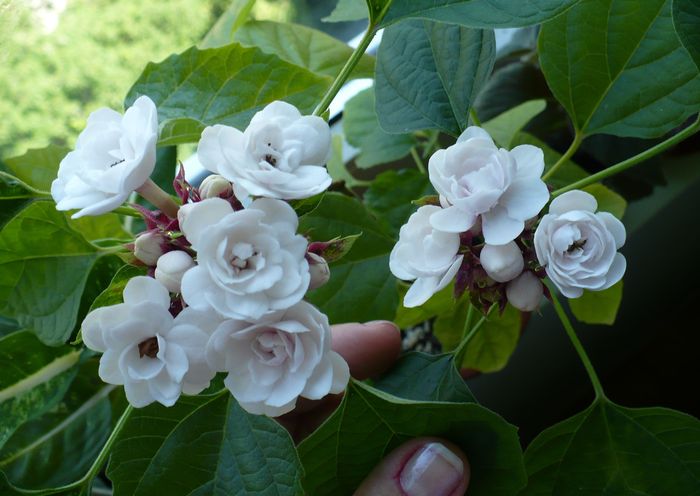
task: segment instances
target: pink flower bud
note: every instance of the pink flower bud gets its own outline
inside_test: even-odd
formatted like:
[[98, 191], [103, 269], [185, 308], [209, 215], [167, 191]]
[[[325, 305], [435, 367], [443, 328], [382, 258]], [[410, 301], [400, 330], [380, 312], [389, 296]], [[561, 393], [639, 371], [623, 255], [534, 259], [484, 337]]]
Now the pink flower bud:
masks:
[[134, 244], [134, 253], [135, 257], [144, 263], [149, 266], [155, 266], [158, 260], [164, 253], [163, 245], [164, 241], [162, 236], [154, 232], [145, 232], [137, 237]]
[[189, 254], [183, 251], [172, 251], [165, 254], [158, 259], [155, 271], [155, 278], [172, 293], [180, 293], [182, 277], [186, 271], [195, 266], [195, 262]]
[[515, 279], [509, 282], [506, 288], [506, 295], [509, 302], [516, 308], [522, 311], [533, 311], [538, 307], [543, 295], [543, 286], [539, 278], [533, 272], [527, 271]]
[[309, 263], [310, 280], [309, 289], [316, 289], [326, 284], [330, 278], [330, 270], [328, 264], [324, 258], [314, 253], [309, 252], [307, 255], [307, 259]]
[[219, 175], [215, 174], [206, 177], [202, 182], [199, 188], [199, 191], [201, 199], [216, 198], [216, 197], [229, 198], [233, 193], [233, 189], [230, 181]]
[[517, 277], [523, 271], [524, 265], [524, 261], [520, 248], [512, 241], [503, 245], [492, 245], [486, 244], [483, 248], [479, 256], [481, 264], [486, 271], [489, 277], [498, 282], [507, 282]]

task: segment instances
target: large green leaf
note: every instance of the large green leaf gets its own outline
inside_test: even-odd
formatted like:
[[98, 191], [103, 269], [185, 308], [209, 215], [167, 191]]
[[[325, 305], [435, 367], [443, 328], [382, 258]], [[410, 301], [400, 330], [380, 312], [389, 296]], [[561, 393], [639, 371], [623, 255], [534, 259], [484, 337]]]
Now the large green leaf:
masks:
[[676, 30], [681, 41], [692, 57], [699, 70], [700, 68], [700, 0], [673, 0], [673, 19]]
[[613, 325], [615, 321], [620, 304], [621, 304], [623, 292], [623, 280], [619, 282], [607, 289], [602, 291], [584, 291], [583, 295], [578, 298], [569, 299], [569, 305], [573, 314], [579, 321], [590, 324], [600, 324]]
[[45, 344], [56, 345], [65, 342], [75, 327], [82, 294], [89, 274], [99, 255], [96, 248], [77, 232], [72, 229], [63, 214], [55, 210], [55, 206], [48, 202], [35, 202], [24, 210], [4, 226], [0, 232], [0, 314], [14, 318], [23, 327], [34, 332]]
[[665, 408], [644, 408], [632, 409], [619, 406], [605, 399], [599, 399], [584, 411], [542, 432], [527, 448], [525, 459], [530, 482], [522, 495], [579, 495], [583, 494], [648, 495], [700, 495], [700, 422], [691, 416]]
[[307, 70], [289, 63], [274, 55], [265, 53], [258, 48], [247, 47], [234, 43], [223, 47], [200, 50], [194, 46], [180, 54], [172, 55], [161, 62], [148, 64], [126, 97], [125, 106], [130, 106], [139, 95], [148, 95], [156, 104], [161, 125], [160, 144], [176, 144], [188, 142], [196, 142], [205, 126], [215, 124], [224, 124], [240, 128], [245, 127], [254, 114], [272, 101], [284, 100], [297, 106], [302, 113], [310, 113], [331, 83], [331, 78], [314, 74]]
[[20, 156], [4, 159], [3, 163], [10, 173], [32, 187], [40, 191], [49, 192], [51, 188], [51, 184], [57, 175], [58, 166], [60, 162], [70, 150], [67, 148], [54, 145], [50, 145], [44, 148], [30, 149], [24, 154]]
[[232, 0], [227, 8], [210, 29], [199, 44], [200, 48], [212, 48], [222, 46], [228, 44], [233, 41], [233, 36], [236, 32], [248, 19], [251, 11], [255, 4], [255, 0]]
[[[335, 78], [352, 54], [353, 49], [341, 41], [323, 32], [301, 25], [268, 21], [253, 21], [245, 24], [236, 33], [233, 39], [245, 46], [255, 46], [267, 53], [273, 54], [288, 62], [307, 69], [313, 73]], [[374, 72], [374, 58], [365, 54], [360, 60], [352, 74], [355, 78], [372, 77]]]
[[495, 38], [492, 30], [479, 30], [425, 20], [410, 20], [385, 29], [377, 57], [375, 89], [377, 114], [382, 128], [388, 132], [399, 133], [422, 129], [439, 129], [456, 136], [467, 126], [469, 110], [479, 90], [491, 73], [495, 59]]
[[682, 123], [700, 108], [700, 73], [678, 40], [671, 17], [671, 0], [582, 0], [566, 12], [543, 26], [539, 41], [540, 62], [550, 88], [568, 112], [577, 130], [585, 134], [605, 133], [620, 136], [648, 138], [660, 136]]
[[389, 253], [393, 247], [394, 241], [386, 226], [379, 221], [358, 200], [336, 193], [327, 193], [318, 208], [300, 219], [300, 232], [307, 232], [314, 241], [326, 241], [337, 237], [362, 234], [348, 254], [331, 265], [331, 277], [329, 282], [319, 289], [309, 292], [309, 301], [320, 307], [333, 323], [353, 321], [365, 321], [390, 318], [394, 313], [398, 300], [396, 281], [389, 271], [388, 263]]
[[0, 449], [23, 422], [40, 415], [51, 408], [60, 401], [74, 376], [76, 371], [75, 366], [80, 358], [80, 351], [66, 346], [56, 347], [48, 347], [42, 344], [29, 331], [19, 331], [0, 338], [0, 405]]
[[343, 129], [347, 142], [361, 151], [355, 161], [358, 168], [366, 168], [400, 159], [409, 154], [416, 141], [411, 134], [390, 134], [383, 131], [380, 127], [375, 109], [375, 97], [373, 88], [369, 88], [356, 95], [346, 103], [343, 112]]
[[408, 17], [416, 17], [423, 18], [475, 27], [491, 28], [500, 27], [518, 27], [537, 24], [558, 15], [580, 0], [420, 0], [394, 1], [384, 20], [384, 24], [389, 24]]
[[523, 103], [503, 113], [484, 123], [483, 127], [491, 136], [499, 146], [509, 149], [513, 147], [512, 143], [516, 135], [522, 130], [525, 125], [546, 108], [546, 102], [543, 100], [532, 100]]
[[25, 489], [41, 489], [61, 486], [80, 479], [91, 466], [110, 432], [111, 407], [108, 395], [114, 386], [105, 386], [97, 376], [96, 362], [90, 362], [84, 366], [59, 404], [43, 415], [22, 425], [8, 441], [0, 452], [0, 470], [13, 487]]
[[[114, 483], [115, 495], [151, 495], [161, 492], [172, 496], [198, 494], [222, 495], [245, 494], [276, 495], [296, 495], [300, 493], [302, 470], [290, 435], [271, 418], [247, 414], [228, 393], [217, 397], [189, 399], [189, 404], [177, 412], [185, 416], [174, 416], [170, 411], [159, 406], [149, 407], [130, 421], [115, 447], [108, 474]], [[199, 400], [200, 405], [191, 410], [191, 403]], [[151, 425], [160, 423], [155, 430], [151, 432]]]
[[17, 178], [5, 172], [0, 171], [0, 229], [9, 221], [36, 199], [46, 196]]
[[368, 4], [363, 0], [339, 0], [336, 6], [329, 16], [322, 19], [325, 22], [342, 22], [359, 20], [368, 18]]
[[321, 495], [350, 495], [386, 454], [408, 439], [420, 436], [437, 436], [452, 441], [463, 449], [470, 461], [471, 477], [469, 492], [471, 496], [487, 495], [492, 496], [516, 494], [526, 481], [516, 428], [494, 413], [475, 403], [423, 402], [400, 399], [353, 380], [349, 385], [340, 407], [319, 429], [299, 445], [299, 453], [306, 471], [305, 488], [308, 494]]

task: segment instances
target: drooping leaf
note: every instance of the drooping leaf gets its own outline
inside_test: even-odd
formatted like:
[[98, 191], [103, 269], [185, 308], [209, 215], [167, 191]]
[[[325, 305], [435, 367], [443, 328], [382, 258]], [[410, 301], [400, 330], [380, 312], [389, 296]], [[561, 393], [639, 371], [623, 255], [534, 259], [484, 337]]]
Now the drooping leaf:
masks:
[[7, 223], [0, 232], [0, 314], [14, 318], [23, 327], [35, 333], [46, 344], [57, 345], [65, 342], [75, 327], [82, 294], [89, 274], [99, 255], [96, 248], [70, 226], [62, 213], [56, 211], [51, 202], [35, 202]]
[[199, 44], [199, 48], [213, 48], [225, 45], [231, 43], [236, 32], [248, 19], [251, 11], [255, 4], [255, 0], [233, 0], [225, 11], [217, 20]]
[[343, 113], [343, 129], [347, 142], [360, 150], [359, 156], [355, 159], [357, 167], [366, 168], [400, 159], [409, 154], [411, 149], [417, 142], [411, 134], [390, 134], [383, 131], [380, 127], [375, 109], [374, 88], [369, 88], [357, 94], [346, 103]]
[[42, 344], [29, 331], [19, 331], [0, 338], [0, 378], [0, 450], [12, 435], [23, 423], [44, 413], [60, 401], [75, 375], [75, 368], [80, 356], [80, 351], [66, 346], [56, 347], [49, 347]]
[[471, 29], [449, 24], [424, 20], [410, 20], [385, 29], [377, 57], [375, 91], [377, 113], [381, 127], [387, 132], [402, 133], [420, 129], [438, 129], [456, 136], [467, 127], [469, 110], [479, 90], [490, 75], [495, 59], [495, 38], [492, 30]]
[[525, 126], [531, 120], [545, 109], [546, 105], [545, 100], [533, 100], [521, 104], [507, 111], [484, 123], [483, 127], [491, 136], [498, 146], [509, 149], [513, 147], [512, 143], [515, 137]]
[[205, 125], [224, 124], [243, 129], [255, 113], [272, 101], [284, 100], [295, 105], [305, 114], [310, 114], [331, 83], [331, 78], [314, 74], [304, 68], [296, 66], [254, 47], [245, 47], [234, 43], [223, 47], [200, 50], [194, 46], [180, 54], [172, 55], [159, 63], [149, 63], [126, 97], [125, 106], [130, 106], [139, 95], [148, 95], [156, 104], [161, 125], [160, 144], [169, 145], [197, 141]]
[[566, 12], [543, 26], [539, 41], [540, 62], [547, 81], [554, 94], [566, 109], [577, 129], [585, 134], [605, 133], [619, 136], [649, 138], [660, 136], [681, 124], [700, 108], [700, 73], [679, 41], [671, 17], [671, 0], [646, 0], [642, 2], [631, 2], [627, 0], [581, 0]]
[[[257, 47], [268, 53], [276, 55], [283, 60], [304, 68], [313, 73], [335, 78], [351, 55], [353, 51], [347, 44], [323, 32], [302, 25], [269, 21], [253, 21], [245, 24], [236, 32], [234, 39], [243, 45]], [[364, 55], [352, 73], [352, 77], [359, 78], [372, 77], [374, 72], [374, 58], [368, 55]]]
[[299, 231], [307, 233], [313, 241], [326, 241], [335, 237], [362, 234], [357, 240], [348, 254], [331, 266], [331, 277], [329, 282], [321, 288], [308, 292], [309, 300], [327, 314], [332, 323], [355, 321], [365, 321], [390, 318], [394, 313], [397, 302], [396, 282], [388, 269], [388, 256], [395, 242], [386, 227], [375, 218], [359, 201], [337, 193], [327, 193], [318, 208], [300, 219]]
[[700, 422], [691, 416], [665, 408], [626, 408], [600, 398], [584, 411], [545, 430], [527, 448], [525, 459], [530, 482], [521, 495], [627, 494], [644, 495], [666, 494], [671, 495], [700, 494]]
[[[268, 417], [252, 415], [245, 412], [229, 394], [202, 401], [195, 409], [183, 408], [186, 416], [174, 417], [160, 407], [148, 407], [150, 414], [133, 418], [117, 443], [108, 474], [115, 484], [115, 495], [150, 495], [161, 492], [174, 496], [194, 494], [227, 495], [231, 494], [294, 495], [300, 494], [302, 471], [291, 437], [278, 423]], [[165, 428], [158, 427], [153, 438], [148, 426], [165, 414]], [[139, 444], [137, 456], [127, 447]], [[153, 452], [152, 458], [144, 459], [139, 455]]]
[[454, 358], [451, 354], [441, 355], [433, 355], [417, 352], [410, 352], [400, 358], [388, 373], [383, 376], [374, 383], [374, 387], [397, 397], [417, 401], [441, 401], [461, 403], [476, 402], [471, 392], [455, 368]]
[[700, 0], [673, 0], [673, 22], [678, 35], [682, 43], [691, 56], [700, 71]]
[[505, 0], [413, 0], [405, 2], [394, 1], [382, 23], [386, 25], [408, 17], [415, 17], [422, 18], [474, 27], [491, 28], [519, 27], [537, 24], [557, 16], [575, 4], [579, 0], [521, 0], [517, 1]]
[[401, 399], [353, 380], [349, 385], [341, 405], [321, 427], [299, 445], [299, 453], [306, 472], [304, 484], [307, 494], [322, 495], [350, 495], [385, 455], [405, 441], [418, 436], [437, 436], [452, 441], [462, 449], [470, 460], [471, 468], [470, 495], [513, 495], [526, 483], [516, 429], [494, 413], [475, 403], [420, 402]]
[[584, 291], [583, 295], [579, 298], [569, 299], [569, 305], [573, 314], [579, 321], [590, 324], [600, 324], [613, 325], [615, 321], [620, 304], [621, 304], [623, 292], [623, 282], [622, 280], [604, 291]]
[[368, 18], [368, 7], [365, 0], [339, 0], [336, 6], [329, 16], [322, 19], [325, 22], [342, 22], [359, 20]]

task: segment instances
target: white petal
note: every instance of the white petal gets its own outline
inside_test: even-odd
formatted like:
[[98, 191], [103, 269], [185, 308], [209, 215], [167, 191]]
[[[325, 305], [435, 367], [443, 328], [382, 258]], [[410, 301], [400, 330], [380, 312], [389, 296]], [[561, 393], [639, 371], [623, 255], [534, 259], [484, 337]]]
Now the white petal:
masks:
[[623, 223], [609, 212], [599, 212], [595, 215], [600, 218], [604, 223], [606, 227], [615, 240], [616, 249], [620, 249], [624, 244], [626, 240], [626, 231]]
[[312, 374], [307, 380], [306, 385], [300, 395], [307, 398], [316, 400], [322, 398], [328, 394], [333, 383], [333, 372], [334, 374], [333, 363], [328, 356], [317, 365]]
[[430, 223], [434, 229], [446, 232], [455, 233], [460, 233], [469, 230], [474, 224], [476, 220], [476, 216], [473, 214], [460, 209], [454, 206], [435, 212], [430, 217]]
[[480, 127], [476, 126], [470, 126], [464, 131], [460, 135], [457, 140], [457, 144], [458, 143], [472, 139], [479, 139], [488, 140], [494, 147], [493, 141], [489, 133]]
[[262, 222], [271, 226], [278, 232], [287, 230], [295, 233], [298, 226], [298, 216], [292, 207], [286, 202], [280, 200], [265, 198], [261, 198], [253, 201], [249, 208], [259, 210], [264, 212], [265, 216]]
[[100, 315], [107, 310], [103, 308], [99, 308], [89, 313], [82, 322], [81, 329], [81, 333], [83, 341], [87, 347], [95, 351], [102, 352], [106, 351], [107, 347], [104, 341], [103, 334], [104, 330], [100, 324]]
[[151, 393], [147, 383], [143, 381], [137, 382], [127, 382], [124, 384], [124, 388], [127, 399], [132, 406], [136, 408], [141, 408], [147, 406], [155, 401]]
[[176, 402], [180, 395], [181, 391], [180, 385], [177, 382], [173, 381], [167, 373], [162, 373], [157, 377], [147, 382], [151, 394], [154, 399], [163, 405], [167, 407], [173, 406]]
[[130, 305], [135, 305], [144, 302], [151, 302], [157, 305], [168, 309], [170, 305], [170, 296], [168, 290], [159, 282], [153, 278], [145, 276], [136, 276], [129, 280], [123, 292], [124, 302]]
[[411, 308], [419, 306], [426, 302], [437, 290], [440, 280], [437, 276], [432, 277], [424, 277], [416, 279], [409, 289], [404, 297], [403, 305], [408, 308]]
[[594, 196], [581, 190], [572, 190], [561, 195], [552, 200], [549, 209], [549, 213], [554, 214], [561, 214], [573, 210], [582, 210], [594, 213], [597, 209], [597, 202]]
[[546, 185], [540, 178], [524, 178], [513, 181], [509, 187], [499, 199], [499, 204], [504, 206], [508, 212], [509, 217], [523, 221], [534, 217], [539, 213], [549, 200], [550, 194]]
[[516, 161], [518, 172], [518, 176], [524, 178], [540, 178], [544, 170], [545, 165], [543, 152], [543, 150], [535, 146], [526, 144], [517, 146], [509, 151]]
[[608, 288], [612, 286], [621, 280], [625, 272], [626, 268], [626, 260], [624, 256], [620, 253], [616, 253], [615, 257], [606, 277], [606, 281], [604, 286], [599, 289], [603, 290]]
[[485, 241], [489, 244], [494, 245], [502, 245], [514, 240], [524, 230], [524, 221], [511, 218], [508, 214], [505, 208], [500, 205], [483, 214], [482, 215], [482, 228]]
[[330, 391], [331, 394], [339, 394], [346, 389], [350, 376], [349, 368], [347, 363], [342, 356], [332, 350], [327, 357], [332, 361], [333, 367], [333, 382]]
[[105, 382], [111, 384], [120, 385], [124, 383], [124, 378], [119, 367], [119, 358], [122, 350], [107, 350], [100, 359], [98, 373], [101, 379]]
[[233, 213], [233, 209], [228, 201], [219, 198], [211, 198], [192, 204], [183, 205], [180, 209], [185, 209], [184, 221], [180, 227], [187, 239], [195, 250], [199, 250], [200, 237], [213, 225], [227, 215]]

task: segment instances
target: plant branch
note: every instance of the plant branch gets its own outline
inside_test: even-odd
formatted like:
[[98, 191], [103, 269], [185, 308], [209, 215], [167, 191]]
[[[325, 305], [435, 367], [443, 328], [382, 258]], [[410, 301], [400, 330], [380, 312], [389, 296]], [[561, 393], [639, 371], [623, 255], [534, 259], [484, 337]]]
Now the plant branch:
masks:
[[580, 146], [584, 138], [584, 136], [578, 129], [575, 134], [574, 139], [569, 147], [566, 151], [552, 167], [542, 176], [542, 180], [545, 181], [549, 178], [567, 161], [574, 155]]
[[480, 320], [473, 326], [470, 326], [475, 312], [474, 307], [470, 302], [467, 313], [463, 330], [461, 342], [453, 352], [453, 356], [455, 357], [455, 363], [459, 366], [463, 360], [467, 345], [477, 333], [481, 327], [487, 320], [493, 309], [497, 306], [493, 304], [486, 315], [482, 316]]
[[568, 191], [581, 188], [600, 181], [619, 173], [640, 163], [644, 162], [650, 158], [672, 147], [696, 133], [700, 130], [700, 113], [697, 119], [688, 127], [664, 141], [632, 157], [622, 161], [603, 170], [555, 191], [551, 194], [553, 198]]
[[545, 283], [549, 289], [555, 310], [575, 349], [586, 370], [593, 387], [597, 399], [605, 398], [605, 394], [601, 383], [593, 366], [580, 341], [577, 336], [568, 316], [556, 295], [556, 289], [548, 279]]
[[410, 151], [410, 153], [418, 169], [422, 174], [426, 175], [427, 173], [425, 166], [421, 158], [417, 152], [416, 147], [412, 147]]
[[149, 178], [141, 187], [136, 190], [142, 197], [152, 203], [157, 208], [170, 218], [176, 218], [179, 207], [175, 201], [151, 179]]

